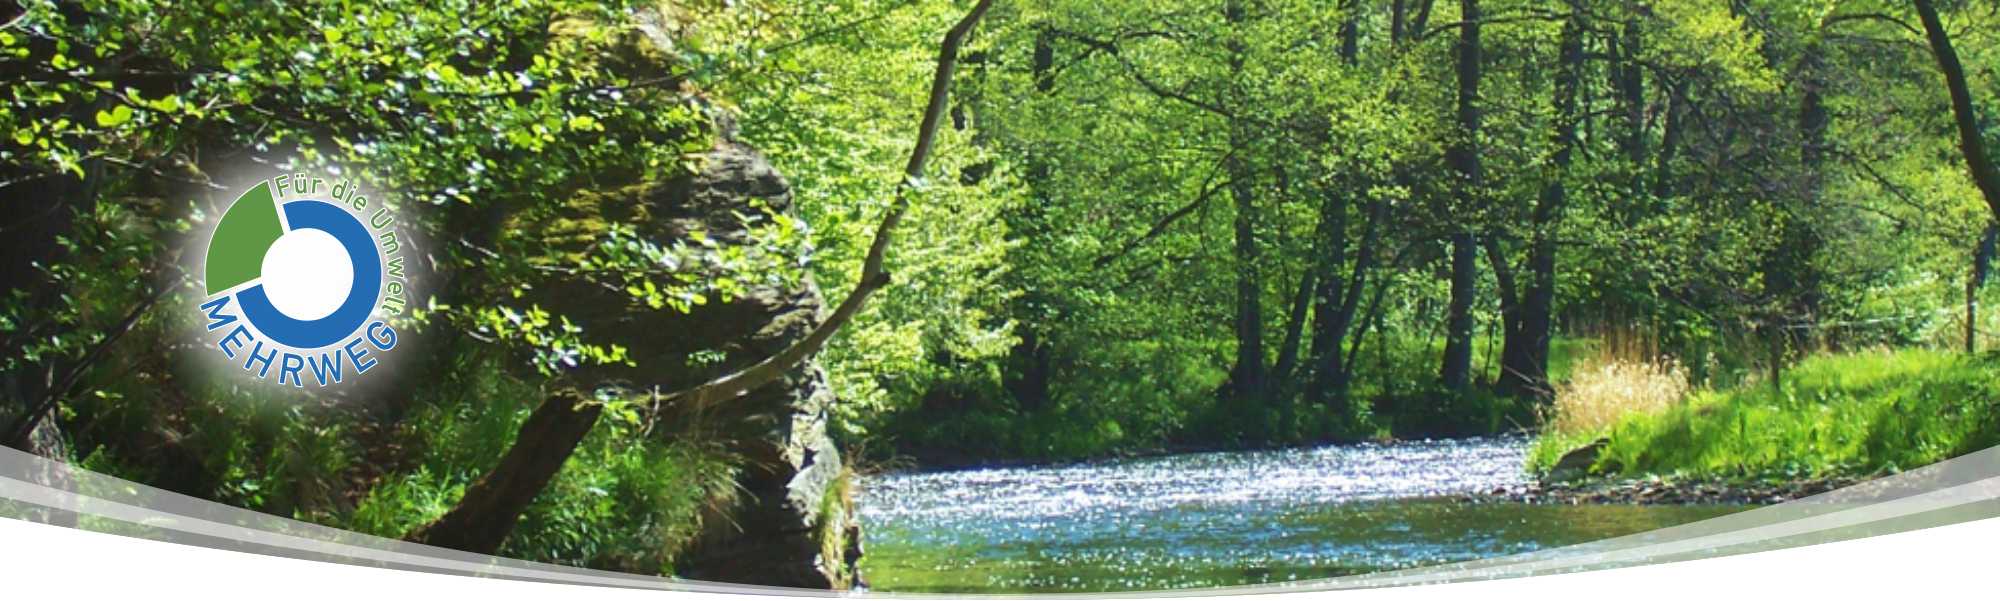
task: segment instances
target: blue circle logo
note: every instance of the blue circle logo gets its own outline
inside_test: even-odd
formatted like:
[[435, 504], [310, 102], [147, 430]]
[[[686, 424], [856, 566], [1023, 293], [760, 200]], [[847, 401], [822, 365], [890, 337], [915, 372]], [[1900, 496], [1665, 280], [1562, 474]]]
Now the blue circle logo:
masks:
[[303, 175], [285, 175], [258, 183], [238, 197], [214, 227], [202, 269], [208, 299], [200, 305], [208, 332], [224, 332], [214, 345], [229, 361], [240, 361], [243, 369], [256, 377], [302, 388], [309, 381], [322, 388], [371, 370], [396, 343], [395, 330], [380, 315], [400, 314], [406, 306], [403, 261], [394, 218], [384, 206], [370, 210], [368, 199], [345, 180], [335, 182]]

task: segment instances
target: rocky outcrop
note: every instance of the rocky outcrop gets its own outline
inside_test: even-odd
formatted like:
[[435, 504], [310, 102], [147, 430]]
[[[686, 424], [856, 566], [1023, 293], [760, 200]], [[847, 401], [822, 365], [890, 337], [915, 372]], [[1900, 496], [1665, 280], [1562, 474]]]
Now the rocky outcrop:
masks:
[[[661, 435], [719, 440], [740, 464], [735, 498], [718, 499], [703, 524], [703, 532], [675, 563], [680, 576], [700, 580], [815, 588], [847, 588], [855, 582], [853, 563], [859, 556], [859, 532], [846, 491], [846, 471], [827, 427], [834, 396], [821, 367], [809, 360], [775, 381], [709, 407], [680, 402], [661, 407]], [[637, 306], [631, 295], [599, 281], [563, 281], [536, 294], [536, 302], [578, 323], [592, 342], [625, 346], [637, 366], [588, 366], [570, 376], [587, 387], [611, 382], [628, 390], [673, 392], [741, 369], [792, 345], [820, 323], [823, 307], [821, 294], [809, 276], [756, 278], [734, 297], [715, 298], [686, 312]], [[578, 251], [601, 240], [609, 224], [628, 226], [636, 236], [667, 248], [700, 236], [714, 241], [713, 255], [735, 248], [773, 252], [757, 238], [765, 210], [786, 215], [792, 212], [790, 186], [759, 153], [730, 138], [726, 122], [721, 140], [702, 160], [695, 174], [583, 194], [534, 223], [515, 226], [576, 242]], [[722, 276], [720, 265], [697, 256], [686, 268], [704, 277]], [[796, 250], [780, 262], [797, 263]]]

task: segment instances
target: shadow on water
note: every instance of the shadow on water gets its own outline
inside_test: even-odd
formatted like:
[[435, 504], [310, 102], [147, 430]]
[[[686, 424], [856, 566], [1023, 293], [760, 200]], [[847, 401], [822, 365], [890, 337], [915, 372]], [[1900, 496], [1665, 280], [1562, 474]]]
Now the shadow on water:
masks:
[[862, 567], [876, 590], [956, 592], [1107, 591], [1222, 586], [1313, 579], [1499, 556], [1595, 540], [1695, 521], [1740, 510], [1739, 506], [1683, 506], [1471, 504], [1438, 498], [1524, 482], [1522, 464], [1526, 438], [1497, 438], [1176, 455], [1070, 465], [877, 475], [864, 482], [861, 500], [869, 550]]

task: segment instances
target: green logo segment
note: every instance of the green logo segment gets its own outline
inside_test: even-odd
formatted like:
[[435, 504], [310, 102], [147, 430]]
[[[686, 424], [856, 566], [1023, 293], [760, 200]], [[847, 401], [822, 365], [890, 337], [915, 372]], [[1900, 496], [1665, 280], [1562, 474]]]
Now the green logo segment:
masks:
[[217, 226], [205, 259], [205, 280], [208, 294], [212, 295], [259, 278], [265, 253], [285, 233], [278, 217], [277, 208], [267, 180], [246, 191], [225, 213]]

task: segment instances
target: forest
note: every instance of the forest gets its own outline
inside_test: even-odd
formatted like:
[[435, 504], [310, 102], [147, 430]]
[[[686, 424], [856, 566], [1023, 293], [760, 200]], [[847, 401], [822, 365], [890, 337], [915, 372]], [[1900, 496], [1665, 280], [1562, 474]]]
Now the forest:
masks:
[[[857, 584], [871, 473], [1475, 437], [1529, 437], [1522, 473], [1617, 479], [1651, 474], [1723, 482], [1840, 482], [1894, 472], [2000, 444], [2000, 315], [1989, 306], [2000, 206], [2000, 3], [1974, 0], [838, 0], [822, 1], [1, 0], [0, 18], [0, 439], [6, 446], [192, 497], [380, 536], [539, 561], [699, 579], [825, 587]], [[229, 202], [257, 181], [297, 171], [346, 177], [397, 213], [413, 294], [380, 313], [402, 339], [367, 385], [297, 388], [214, 368], [199, 259]]]

